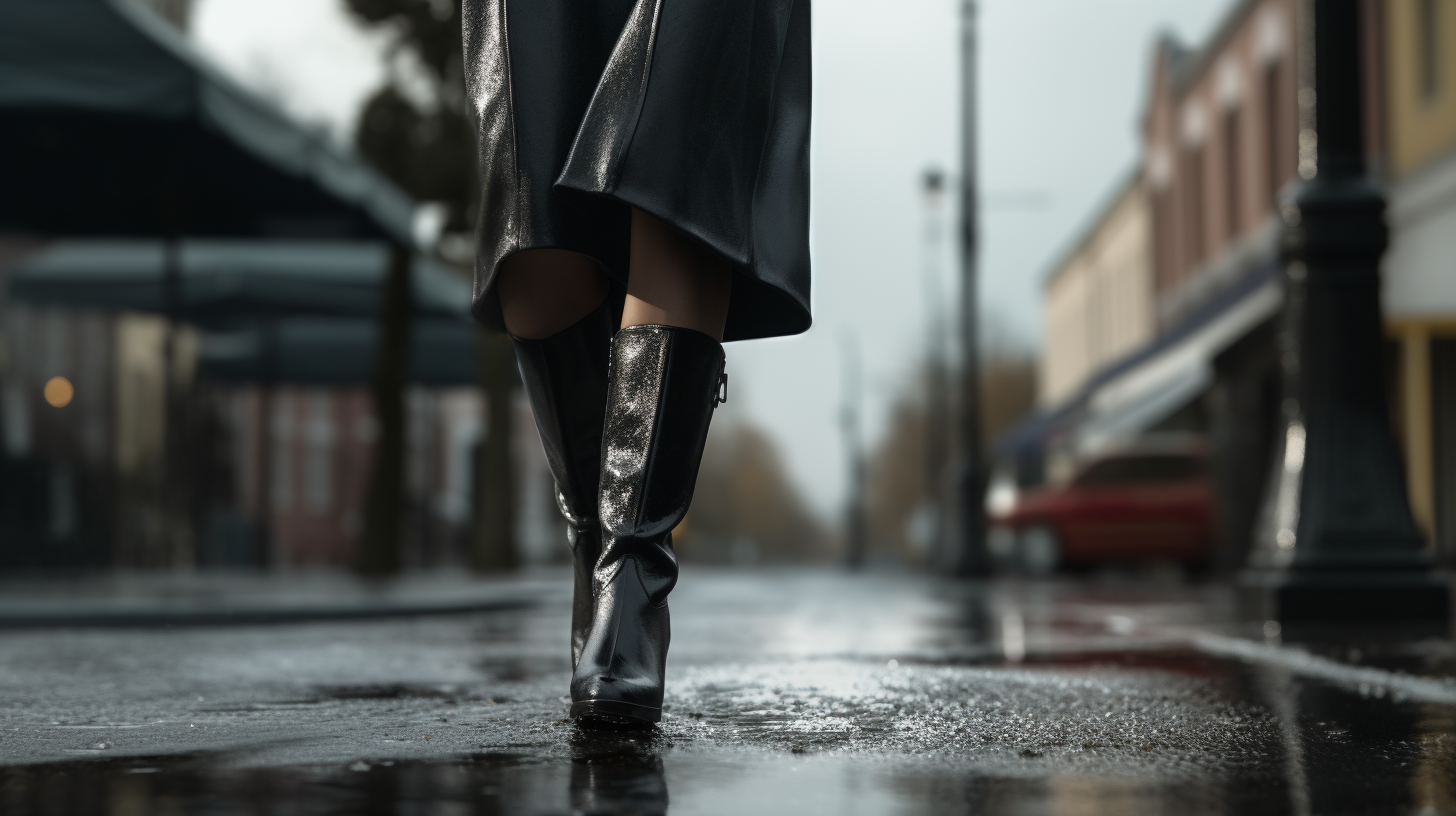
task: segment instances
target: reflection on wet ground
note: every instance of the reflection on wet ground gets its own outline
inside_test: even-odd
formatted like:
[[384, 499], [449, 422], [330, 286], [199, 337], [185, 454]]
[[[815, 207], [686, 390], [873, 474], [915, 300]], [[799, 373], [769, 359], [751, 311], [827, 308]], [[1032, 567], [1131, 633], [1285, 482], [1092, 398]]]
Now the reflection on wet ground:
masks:
[[281, 768], [228, 768], [205, 757], [155, 757], [14, 767], [0, 772], [5, 813], [62, 814], [95, 813], [153, 814], [168, 813], [288, 813], [415, 814], [616, 813], [661, 814], [667, 812], [667, 790], [661, 755], [653, 750], [608, 750], [566, 763], [544, 763], [525, 754], [486, 751], [448, 762], [398, 761], [356, 761], [346, 766], [292, 766]]
[[9, 702], [0, 725], [0, 813], [374, 813], [385, 814], [1046, 813], [1313, 814], [1456, 813], [1456, 696], [1450, 640], [1366, 642], [1295, 650], [1229, 622], [1227, 598], [1214, 588], [1079, 584], [969, 588], [909, 577], [857, 578], [813, 573], [694, 575], [674, 597], [674, 639], [667, 716], [653, 733], [580, 732], [565, 720], [565, 613], [561, 597], [545, 598], [538, 608], [476, 616], [208, 630], [20, 633], [0, 640], [0, 687]]

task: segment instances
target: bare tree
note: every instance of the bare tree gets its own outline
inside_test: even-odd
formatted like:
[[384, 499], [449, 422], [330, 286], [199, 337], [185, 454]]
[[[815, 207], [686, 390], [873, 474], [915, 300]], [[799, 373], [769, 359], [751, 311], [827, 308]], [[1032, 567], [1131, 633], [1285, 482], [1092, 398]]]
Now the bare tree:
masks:
[[[418, 200], [444, 205], [446, 215], [443, 226], [447, 238], [438, 248], [448, 261], [469, 263], [478, 189], [474, 137], [466, 107], [459, 0], [346, 0], [347, 7], [359, 20], [394, 32], [389, 52], [389, 81], [368, 100], [361, 114], [355, 136], [356, 149], [372, 165]], [[510, 393], [514, 383], [512, 351], [507, 337], [482, 332], [478, 349], [481, 386], [487, 397], [487, 436], [481, 450], [475, 501], [476, 530], [471, 538], [470, 564], [481, 570], [508, 568], [517, 564], [511, 513], [512, 467], [508, 441], [511, 434]], [[396, 525], [383, 518], [377, 524], [381, 542]]]
[[686, 560], [799, 562], [826, 559], [830, 553], [827, 537], [785, 474], [780, 453], [765, 432], [740, 418], [728, 417], [714, 425], [708, 439], [694, 495], [693, 507], [674, 544]]
[[145, 0], [147, 4], [162, 17], [175, 25], [178, 29], [186, 31], [190, 21], [192, 0]]
[[365, 103], [355, 136], [356, 149], [376, 168], [419, 200], [443, 203], [447, 208], [446, 231], [464, 233], [472, 228], [477, 177], [474, 144], [465, 102], [460, 2], [433, 0], [347, 0], [347, 8], [360, 20], [395, 33], [387, 57], [389, 61], [389, 81]]

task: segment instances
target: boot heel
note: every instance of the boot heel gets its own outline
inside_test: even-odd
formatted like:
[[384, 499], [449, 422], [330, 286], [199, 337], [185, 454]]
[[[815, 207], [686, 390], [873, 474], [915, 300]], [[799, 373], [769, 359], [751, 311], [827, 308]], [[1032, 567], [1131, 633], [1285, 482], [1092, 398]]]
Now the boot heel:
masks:
[[628, 726], [638, 725], [647, 726], [660, 722], [662, 709], [625, 702], [605, 700], [593, 700], [573, 703], [570, 714], [572, 719], [583, 718], [600, 721], [609, 725]]

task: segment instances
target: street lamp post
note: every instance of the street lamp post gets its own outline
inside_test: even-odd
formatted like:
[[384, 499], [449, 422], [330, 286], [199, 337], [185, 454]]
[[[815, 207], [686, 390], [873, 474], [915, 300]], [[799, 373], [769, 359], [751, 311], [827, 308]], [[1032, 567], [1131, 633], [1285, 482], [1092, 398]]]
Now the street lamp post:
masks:
[[1288, 296], [1280, 341], [1284, 379], [1280, 438], [1260, 523], [1242, 583], [1249, 611], [1265, 620], [1310, 624], [1402, 619], [1446, 622], [1448, 586], [1430, 573], [1432, 562], [1411, 516], [1385, 402], [1379, 263], [1388, 241], [1382, 192], [1365, 176], [1362, 137], [1359, 0], [1305, 0], [1301, 47], [1311, 54], [1300, 79], [1300, 183], [1288, 189], [1279, 206], [1282, 219], [1281, 256]]
[[950, 569], [958, 576], [977, 576], [986, 574], [983, 494], [986, 480], [981, 434], [980, 367], [979, 362], [977, 277], [979, 236], [978, 225], [977, 139], [977, 49], [975, 0], [962, 0], [962, 104], [961, 243], [962, 279], [961, 325], [960, 451], [956, 490], [960, 512], [958, 522], [959, 541], [951, 549]]

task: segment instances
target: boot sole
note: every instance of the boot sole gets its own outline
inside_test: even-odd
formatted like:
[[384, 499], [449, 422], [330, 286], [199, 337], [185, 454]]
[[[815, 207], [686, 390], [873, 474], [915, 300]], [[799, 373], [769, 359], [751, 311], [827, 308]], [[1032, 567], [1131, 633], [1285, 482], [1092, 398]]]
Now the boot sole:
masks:
[[651, 725], [661, 721], [661, 709], [621, 701], [601, 700], [574, 702], [569, 713], [572, 719], [582, 718], [603, 720], [618, 725], [631, 725], [638, 724]]

